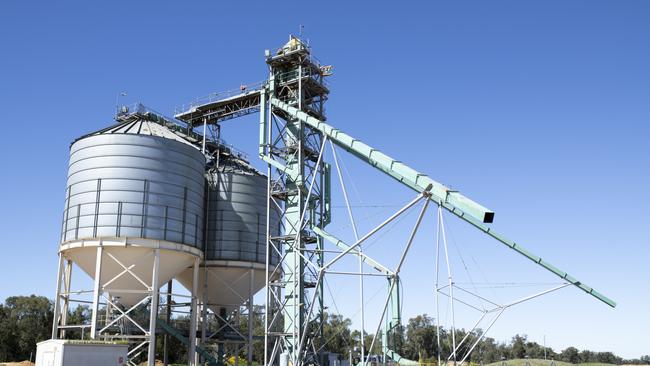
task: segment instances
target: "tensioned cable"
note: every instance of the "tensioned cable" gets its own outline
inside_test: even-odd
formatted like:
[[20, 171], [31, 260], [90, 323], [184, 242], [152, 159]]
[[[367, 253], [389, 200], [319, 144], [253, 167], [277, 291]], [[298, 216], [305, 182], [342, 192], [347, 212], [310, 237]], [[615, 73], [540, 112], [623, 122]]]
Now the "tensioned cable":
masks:
[[[344, 330], [342, 329], [341, 329], [331, 337], [316, 351], [320, 351], [330, 342]], [[383, 287], [379, 287], [375, 293], [364, 303], [364, 306], [371, 301], [379, 294]], [[333, 297], [332, 298], [332, 300], [335, 308], [339, 314], [340, 315], [341, 314], [339, 310]], [[324, 282], [330, 294], [331, 297], [332, 293], [330, 288], [326, 281], [324, 279]], [[351, 317], [353, 318], [360, 313], [361, 309], [359, 308]], [[346, 339], [346, 344], [350, 345], [349, 344], [348, 341]]]
[[369, 216], [368, 207], [363, 207], [367, 204], [362, 200], [362, 197], [353, 178], [348, 169], [344, 158], [341, 154], [337, 154], [338, 159], [343, 168], [341, 174], [346, 176], [347, 180], [351, 185], [354, 192], [359, 202], [360, 207], [365, 211], [363, 213], [365, 217]]
[[[350, 207], [355, 208], [398, 208], [402, 206], [403, 205], [395, 204], [378, 204], [374, 205], [368, 204], [359, 204], [355, 205], [351, 204]], [[331, 205], [332, 208], [345, 208], [348, 206], [340, 205]]]
[[[365, 204], [361, 197], [361, 195], [354, 180], [348, 169], [342, 154], [337, 154], [338, 161], [342, 167], [342, 171], [341, 173], [345, 175], [347, 179], [346, 181], [351, 183], [352, 189], [356, 195], [359, 203], [356, 207], [360, 207], [363, 208], [364, 217], [360, 220], [354, 219], [358, 222], [364, 222], [373, 217], [383, 214], [383, 212], [379, 212], [372, 214], [369, 213], [367, 209], [371, 207], [381, 208], [400, 207], [402, 205], [373, 205]], [[412, 212], [406, 212], [405, 214], [398, 218], [389, 226], [384, 230], [366, 243], [363, 247], [367, 250], [373, 247], [378, 241], [395, 227], [402, 220]], [[340, 230], [351, 228], [350, 224], [348, 224], [339, 229]]]
[[402, 221], [414, 212], [416, 212], [412, 210], [408, 210], [410, 211], [406, 212], [396, 219], [395, 219], [393, 223], [376, 235], [375, 236], [373, 240], [366, 244], [365, 249], [367, 250], [371, 248], [377, 243], [386, 235], [398, 226], [401, 221]]
[[[388, 233], [394, 229], [400, 222], [411, 215], [414, 211], [410, 210], [406, 212], [389, 224], [379, 232], [372, 236], [372, 239], [368, 239], [368, 241], [364, 244], [364, 248], [367, 249], [371, 248], [378, 242]], [[350, 227], [350, 223], [345, 225], [342, 225], [338, 228], [331, 231], [332, 235], [333, 234], [341, 232], [345, 229]], [[372, 217], [369, 217], [359, 220], [355, 218], [357, 222], [363, 221]], [[379, 212], [373, 216], [379, 216], [377, 215], [382, 214], [385, 212]]]
[[[335, 234], [340, 233], [347, 229], [351, 228], [351, 224], [350, 223], [346, 223], [334, 229], [327, 229], [333, 234]], [[356, 223], [367, 221], [370, 219], [380, 215], [384, 213], [383, 211], [378, 211], [380, 212], [375, 212], [374, 214], [363, 217], [359, 220], [356, 216], [355, 219]]]
[[[523, 282], [519, 283], [515, 282], [488, 282], [484, 283], [478, 282], [473, 283], [479, 288], [487, 289], [492, 288], [519, 288], [530, 287], [555, 286], [561, 284], [565, 282], [541, 282], [537, 283], [533, 282], [529, 283]], [[456, 284], [461, 285], [470, 284], [469, 282], [456, 282]]]
[[[457, 242], [449, 225], [447, 225], [447, 233], [450, 238], [453, 245], [457, 252], [461, 262], [474, 291], [478, 293], [478, 290], [475, 285], [472, 277], [467, 265], [461, 252], [460, 247]], [[484, 311], [486, 310], [483, 302], [479, 297], [479, 302], [481, 307]]]
[[[470, 256], [472, 260], [476, 266], [483, 280], [487, 283], [491, 283], [487, 276], [480, 265], [478, 263], [474, 256], [470, 255]], [[490, 291], [491, 293], [497, 301], [497, 302], [501, 302], [500, 298], [495, 291], [491, 290]]]

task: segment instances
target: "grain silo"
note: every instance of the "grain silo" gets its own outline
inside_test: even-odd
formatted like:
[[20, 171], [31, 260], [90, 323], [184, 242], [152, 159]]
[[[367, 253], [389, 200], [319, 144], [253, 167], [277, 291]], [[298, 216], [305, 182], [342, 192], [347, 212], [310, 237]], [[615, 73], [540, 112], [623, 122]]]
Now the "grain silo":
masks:
[[[129, 353], [131, 358], [149, 348], [149, 359], [155, 357], [156, 314], [159, 306], [159, 287], [187, 268], [195, 268], [193, 273], [198, 274], [198, 264], [202, 254], [204, 224], [205, 156], [190, 135], [184, 134], [170, 123], [139, 104], [134, 111], [121, 114], [116, 125], [79, 138], [71, 144], [61, 243], [59, 249], [60, 259], [53, 339], [72, 327], [66, 323], [67, 308], [72, 296], [85, 292], [92, 294], [92, 316], [89, 335], [96, 340], [123, 336], [138, 353]], [[70, 274], [73, 262], [94, 280], [93, 290], [74, 292], [70, 289]], [[135, 310], [143, 307], [151, 312], [147, 319], [139, 320], [134, 317]], [[124, 335], [125, 329], [136, 330], [131, 334]], [[127, 329], [124, 322], [131, 322]]]
[[153, 122], [138, 121], [93, 134], [75, 141], [71, 146], [64, 225], [62, 237], [61, 251], [91, 277], [95, 276], [95, 262], [96, 247], [105, 246], [105, 255], [116, 258], [102, 266], [100, 285], [123, 305], [132, 306], [145, 296], [137, 290], [146, 290], [145, 285], [133, 277], [142, 279], [151, 277], [152, 265], [135, 266], [131, 269], [133, 275], [110, 280], [143, 257], [150, 256], [153, 249], [161, 249], [160, 258], [161, 266], [158, 285], [162, 285], [191, 264], [195, 256], [200, 255], [203, 238], [203, 222], [204, 158], [198, 149]]
[[[198, 303], [202, 303], [223, 321], [231, 322], [234, 311], [251, 299], [266, 283], [267, 208], [270, 212], [267, 229], [272, 237], [280, 234], [279, 210], [267, 207], [267, 177], [250, 166], [244, 155], [221, 141], [203, 138], [178, 122], [154, 112], [139, 104], [131, 111], [125, 110], [117, 116], [118, 124], [84, 136], [74, 141], [71, 146], [60, 249], [60, 258], [53, 338], [65, 338], [66, 330], [80, 327], [66, 323], [67, 309], [73, 297], [80, 294], [92, 295], [92, 320], [87, 333], [94, 339], [121, 339], [130, 342], [129, 360], [148, 350], [150, 360], [155, 358], [155, 332], [173, 332], [165, 319], [157, 318], [160, 296], [167, 295], [167, 313], [175, 311], [172, 307], [180, 306], [190, 309], [190, 323], [183, 329], [191, 340], [196, 336]], [[73, 263], [93, 279], [94, 289], [74, 292], [69, 285]], [[161, 286], [175, 278], [189, 291], [189, 295], [160, 291]], [[147, 320], [135, 318], [143, 308], [147, 310]], [[279, 255], [275, 252], [269, 258], [271, 264], [279, 263]], [[189, 340], [189, 354], [194, 355], [195, 342]], [[180, 296], [179, 302], [172, 300], [171, 295]]]
[[[256, 170], [239, 154], [227, 147], [221, 146], [212, 165], [206, 174], [207, 187], [206, 194], [207, 209], [205, 255], [199, 274], [198, 295], [216, 315], [225, 316], [245, 302], [265, 285], [267, 188], [267, 177]], [[269, 229], [271, 236], [277, 236], [280, 230], [278, 209], [270, 209]], [[190, 288], [192, 281], [192, 270], [188, 268], [176, 278], [186, 287]], [[270, 260], [272, 265], [279, 261], [278, 253], [271, 253]]]

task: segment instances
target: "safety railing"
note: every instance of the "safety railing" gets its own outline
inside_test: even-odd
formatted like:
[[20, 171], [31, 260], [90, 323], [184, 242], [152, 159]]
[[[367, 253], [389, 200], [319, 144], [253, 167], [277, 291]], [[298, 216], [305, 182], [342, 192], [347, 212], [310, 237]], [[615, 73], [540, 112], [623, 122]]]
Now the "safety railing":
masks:
[[206, 96], [198, 97], [188, 103], [177, 106], [174, 110], [174, 114], [176, 115], [187, 112], [196, 107], [231, 98], [240, 95], [258, 91], [263, 87], [266, 81], [260, 81], [252, 83], [241, 84], [239, 88], [211, 93]]

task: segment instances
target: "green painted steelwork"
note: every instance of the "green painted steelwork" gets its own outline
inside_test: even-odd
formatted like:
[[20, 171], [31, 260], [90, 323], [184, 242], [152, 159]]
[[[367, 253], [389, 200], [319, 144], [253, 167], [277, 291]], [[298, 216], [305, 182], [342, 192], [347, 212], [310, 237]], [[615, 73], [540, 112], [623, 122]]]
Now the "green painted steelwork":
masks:
[[[318, 227], [311, 228], [314, 232], [314, 233], [322, 237], [326, 240], [335, 245], [343, 250], [348, 250], [351, 246], [347, 244], [333, 235]], [[392, 275], [392, 271], [391, 271], [379, 263], [368, 257], [362, 254], [363, 257], [363, 261], [371, 266], [380, 273], [384, 273], [388, 276]], [[352, 249], [350, 252], [355, 255], [359, 255], [361, 253], [356, 249]]]
[[411, 188], [417, 192], [422, 192], [431, 184], [432, 200], [439, 204], [446, 203], [464, 215], [469, 215], [485, 223], [491, 223], [495, 213], [457, 192], [432, 179], [426, 175], [415, 170], [403, 163], [390, 157], [378, 150], [356, 139], [312, 116], [276, 99], [272, 99], [270, 103], [325, 134], [337, 145]]
[[[269, 165], [269, 194], [282, 208], [283, 235], [273, 239], [268, 237], [267, 247], [283, 253], [283, 260], [273, 269], [267, 264], [267, 270], [280, 273], [280, 279], [267, 279], [267, 307], [276, 308], [283, 320], [282, 324], [266, 323], [266, 334], [274, 338], [266, 344], [265, 362], [273, 363], [277, 357], [295, 366], [317, 363], [318, 356], [313, 348], [314, 338], [322, 338], [323, 304], [323, 284], [320, 273], [314, 274], [315, 268], [324, 266], [323, 238], [314, 236], [311, 227], [324, 228], [331, 220], [329, 193], [331, 188], [330, 167], [321, 160], [324, 147], [323, 135], [298, 119], [288, 116], [269, 102], [280, 99], [323, 117], [323, 104], [329, 92], [324, 85], [319, 66], [312, 61], [308, 47], [295, 37], [291, 38], [274, 56], [267, 52], [266, 62], [270, 68], [270, 79], [260, 91], [260, 136], [259, 155]], [[269, 355], [269, 346], [273, 346], [279, 352]]]
[[[395, 331], [401, 324], [401, 305], [400, 288], [401, 286], [399, 276], [396, 276], [388, 279], [388, 288], [392, 290], [390, 294], [390, 309], [391, 317], [386, 316], [386, 321], [382, 335], [382, 351], [384, 355], [384, 359], [389, 358], [401, 366], [410, 366], [419, 365], [419, 362], [405, 358], [400, 355], [389, 347], [394, 346], [395, 340]], [[393, 287], [392, 282], [396, 282]]]
[[[482, 223], [470, 217], [465, 217], [459, 216], [464, 220], [511, 249], [515, 251], [554, 274], [608, 305], [612, 307], [616, 307], [616, 302], [612, 300], [565, 272], [561, 270], [525, 249], [524, 247], [496, 232]], [[449, 208], [444, 205], [442, 206], [449, 210]]]
[[425, 189], [429, 184], [433, 185], [431, 199], [452, 213], [508, 247], [564, 280], [570, 283], [608, 305], [612, 307], [616, 306], [615, 302], [563, 271], [557, 268], [533, 254], [520, 245], [493, 230], [483, 223], [492, 221], [494, 213], [460, 194], [450, 190], [443, 185], [418, 172], [402, 163], [392, 159], [386, 155], [320, 120], [305, 113], [279, 100], [271, 99], [271, 104], [321, 132], [337, 145], [411, 188], [419, 192]]
[[327, 163], [323, 163], [323, 170], [322, 174], [323, 182], [323, 220], [320, 226], [324, 227], [331, 223], [331, 165]]

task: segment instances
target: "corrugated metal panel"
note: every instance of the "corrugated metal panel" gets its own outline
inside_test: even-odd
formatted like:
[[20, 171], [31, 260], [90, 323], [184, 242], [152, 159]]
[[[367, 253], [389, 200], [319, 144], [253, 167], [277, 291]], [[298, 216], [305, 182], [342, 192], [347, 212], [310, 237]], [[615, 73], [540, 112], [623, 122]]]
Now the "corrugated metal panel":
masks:
[[[207, 246], [205, 254], [207, 260], [230, 260], [265, 263], [266, 243], [266, 231], [267, 181], [265, 176], [248, 172], [217, 172], [210, 180], [216, 183], [210, 187], [208, 203], [208, 217]], [[279, 223], [279, 213], [275, 210], [271, 210], [271, 235], [276, 235], [280, 232]], [[276, 264], [279, 258], [275, 252], [271, 261]]]
[[107, 236], [112, 237], [137, 237], [166, 240], [202, 248], [203, 239], [204, 193], [204, 179], [205, 159], [198, 149], [189, 144], [172, 139], [149, 135], [112, 133], [92, 135], [76, 141], [71, 147], [62, 235], [62, 242], [79, 239]]

